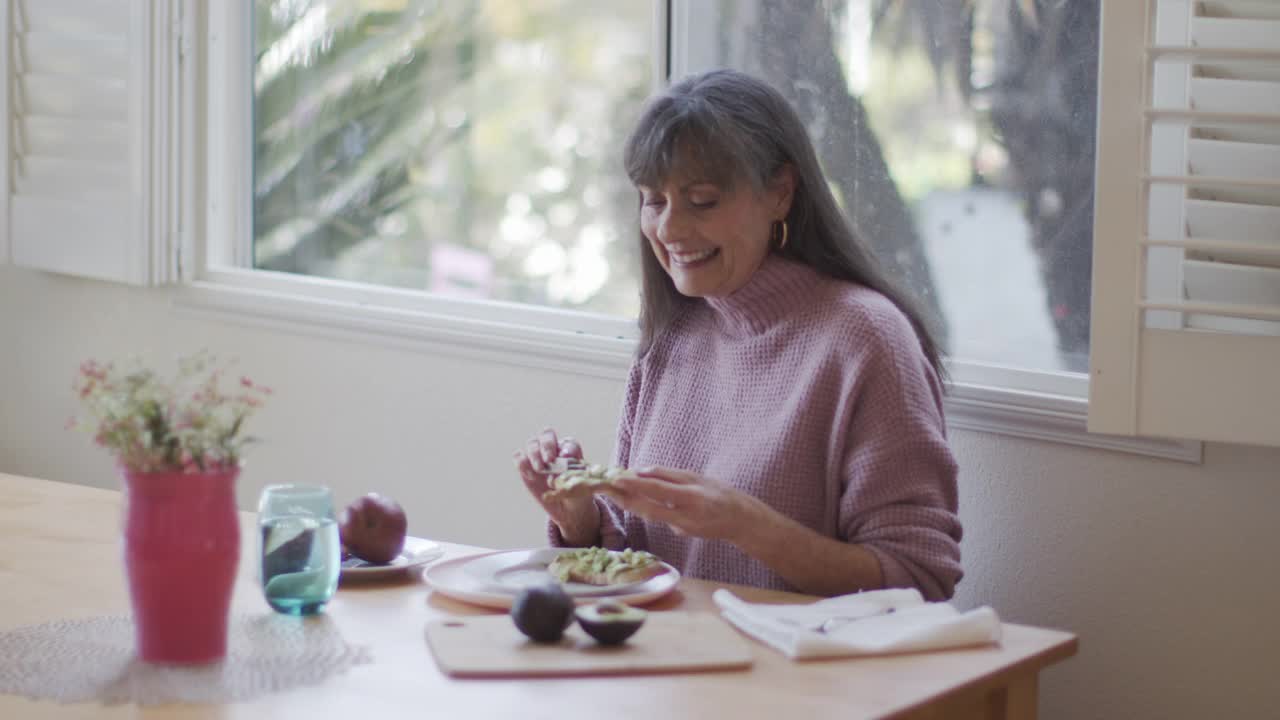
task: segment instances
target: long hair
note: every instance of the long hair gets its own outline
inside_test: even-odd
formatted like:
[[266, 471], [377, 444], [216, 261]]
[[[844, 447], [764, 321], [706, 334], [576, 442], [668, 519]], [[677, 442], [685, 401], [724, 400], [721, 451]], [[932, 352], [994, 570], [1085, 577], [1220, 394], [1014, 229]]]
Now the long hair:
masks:
[[[624, 147], [624, 167], [633, 184], [657, 188], [675, 171], [694, 171], [700, 178], [728, 189], [743, 181], [762, 191], [788, 163], [797, 177], [787, 219], [790, 240], [782, 250], [774, 250], [829, 277], [866, 286], [886, 296], [910, 320], [923, 351], [940, 378], [945, 377], [940, 349], [930, 326], [915, 300], [887, 274], [836, 203], [803, 123], [785, 98], [765, 82], [735, 70], [716, 70], [682, 80], [649, 101]], [[681, 295], [639, 232], [642, 262], [641, 335], [638, 352], [643, 356], [691, 298]]]

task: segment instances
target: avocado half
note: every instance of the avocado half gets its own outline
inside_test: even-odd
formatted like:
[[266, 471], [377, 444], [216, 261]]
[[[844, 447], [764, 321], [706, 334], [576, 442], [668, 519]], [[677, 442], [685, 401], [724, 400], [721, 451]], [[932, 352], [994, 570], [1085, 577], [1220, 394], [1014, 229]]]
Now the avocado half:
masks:
[[645, 610], [614, 601], [604, 601], [576, 608], [575, 615], [582, 629], [602, 645], [614, 645], [622, 643], [638, 631], [648, 615]]
[[516, 627], [525, 635], [535, 642], [544, 643], [554, 643], [560, 640], [565, 630], [573, 621], [574, 604], [572, 599], [557, 582], [544, 585], [529, 587], [522, 590], [513, 603], [510, 613]]

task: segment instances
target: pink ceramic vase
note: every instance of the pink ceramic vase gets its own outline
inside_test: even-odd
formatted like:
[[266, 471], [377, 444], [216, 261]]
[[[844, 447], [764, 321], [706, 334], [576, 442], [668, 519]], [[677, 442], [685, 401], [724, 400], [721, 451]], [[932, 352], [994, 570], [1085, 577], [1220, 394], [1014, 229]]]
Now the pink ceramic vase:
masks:
[[240, 555], [240, 531], [234, 491], [239, 469], [190, 475], [176, 472], [139, 473], [123, 470], [127, 486], [124, 538], [124, 552], [136, 632], [137, 652], [142, 661], [163, 664], [197, 664], [219, 660], [226, 655], [230, 603]]

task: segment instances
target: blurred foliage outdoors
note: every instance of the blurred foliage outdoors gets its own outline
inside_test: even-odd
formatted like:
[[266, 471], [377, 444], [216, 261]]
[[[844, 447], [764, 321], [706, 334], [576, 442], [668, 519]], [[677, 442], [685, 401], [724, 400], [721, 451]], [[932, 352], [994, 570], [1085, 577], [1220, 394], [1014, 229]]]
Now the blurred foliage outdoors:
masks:
[[605, 314], [635, 315], [638, 306], [632, 268], [635, 192], [621, 170], [620, 151], [627, 124], [652, 90], [652, 8], [644, 2], [366, 0], [256, 0], [254, 250], [255, 267], [427, 290], [447, 295], [588, 308]]

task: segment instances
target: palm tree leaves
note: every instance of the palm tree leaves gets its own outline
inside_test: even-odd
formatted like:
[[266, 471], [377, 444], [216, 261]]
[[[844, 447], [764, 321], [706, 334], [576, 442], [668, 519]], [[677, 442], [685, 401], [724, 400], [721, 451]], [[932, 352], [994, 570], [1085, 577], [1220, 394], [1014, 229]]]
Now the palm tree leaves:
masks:
[[[601, 216], [625, 217], [635, 195], [615, 165], [621, 133], [651, 87], [647, 6], [560, 0], [442, 2], [429, 0], [255, 0], [257, 45], [254, 174], [255, 265], [261, 268], [429, 288], [436, 249], [444, 246], [482, 258], [504, 285], [496, 290], [504, 300], [545, 302], [557, 276], [530, 276], [525, 261], [536, 250], [559, 244], [569, 266], [591, 245], [590, 260], [598, 269], [600, 252], [621, 257], [632, 249], [613, 248], [615, 236], [607, 232], [606, 249], [600, 251]], [[634, 286], [609, 302], [621, 312], [634, 312]], [[504, 232], [515, 207], [532, 232]], [[618, 292], [607, 284], [586, 294], [601, 297]], [[583, 293], [559, 293], [577, 303]]]
[[[367, 2], [343, 0], [314, 6], [285, 29], [266, 33], [275, 40], [265, 47], [256, 66], [255, 149], [255, 254], [261, 266], [290, 270], [297, 268], [297, 244], [326, 230], [330, 237], [309, 254], [323, 256], [365, 239], [368, 225], [379, 215], [404, 202], [404, 167], [413, 153], [432, 145], [446, 145], [458, 136], [458, 128], [447, 128], [426, 108], [456, 93], [471, 70], [467, 62], [449, 62], [449, 72], [430, 75], [422, 71], [436, 56], [461, 56], [458, 26], [467, 24], [468, 5], [449, 3], [451, 10], [431, 13], [418, 22], [401, 22], [405, 12], [414, 17], [427, 3], [410, 3], [393, 12], [370, 10]], [[325, 9], [323, 31], [312, 31], [316, 9]]]

